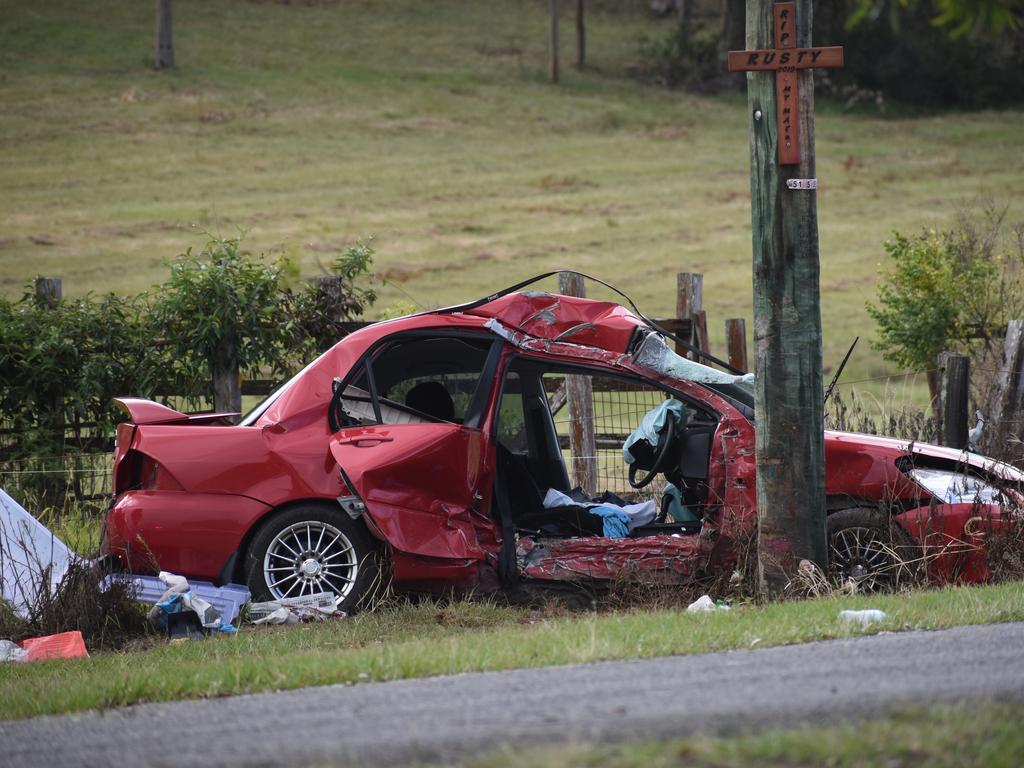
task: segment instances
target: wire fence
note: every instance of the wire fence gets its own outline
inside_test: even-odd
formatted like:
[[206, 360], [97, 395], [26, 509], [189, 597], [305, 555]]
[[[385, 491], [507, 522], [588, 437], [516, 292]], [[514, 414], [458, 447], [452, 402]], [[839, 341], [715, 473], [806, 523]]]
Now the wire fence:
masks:
[[552, 416], [570, 478], [575, 477], [582, 464], [592, 462], [596, 465], [597, 493], [607, 490], [631, 501], [660, 499], [664, 486], [662, 477], [639, 491], [629, 484], [629, 467], [623, 458], [622, 447], [628, 437], [637, 427], [645, 415], [669, 396], [659, 389], [610, 377], [590, 376], [592, 417], [583, 421], [580, 425], [584, 431], [592, 431], [596, 448], [595, 456], [573, 455], [570, 446], [570, 434], [573, 424], [570, 409], [559, 393], [564, 392], [567, 377], [562, 374], [548, 374], [544, 377], [546, 390], [551, 394]]

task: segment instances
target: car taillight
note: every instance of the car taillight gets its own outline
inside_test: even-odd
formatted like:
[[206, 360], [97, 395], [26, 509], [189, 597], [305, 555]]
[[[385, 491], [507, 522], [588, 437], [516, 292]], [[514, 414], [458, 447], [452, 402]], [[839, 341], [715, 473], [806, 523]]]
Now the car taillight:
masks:
[[152, 458], [142, 453], [139, 464], [138, 487], [142, 490], [174, 490], [179, 491], [184, 489], [165, 468]]

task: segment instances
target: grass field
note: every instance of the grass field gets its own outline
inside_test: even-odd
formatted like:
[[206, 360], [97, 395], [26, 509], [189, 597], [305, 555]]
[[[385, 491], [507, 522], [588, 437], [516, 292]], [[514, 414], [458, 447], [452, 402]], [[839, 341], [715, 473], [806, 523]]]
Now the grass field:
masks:
[[[681, 610], [640, 610], [605, 614], [549, 615], [479, 602], [461, 602], [448, 607], [427, 603], [391, 606], [336, 622], [290, 627], [245, 627], [236, 635], [176, 644], [157, 641], [128, 653], [99, 653], [90, 659], [0, 665], [0, 719], [107, 708], [144, 702], [220, 696], [325, 684], [368, 682], [480, 671], [762, 647], [877, 632], [1024, 620], [1024, 584], [1009, 583], [995, 586], [921, 591], [907, 595], [833, 598], [737, 607], [727, 613], [689, 614]], [[890, 618], [865, 630], [842, 624], [837, 617], [840, 609], [882, 608]]]
[[533, 768], [676, 768], [722, 768], [816, 766], [857, 768], [929, 766], [933, 768], [1016, 768], [1024, 754], [1024, 735], [1019, 726], [1024, 718], [1024, 706], [1018, 703], [973, 702], [955, 705], [906, 707], [896, 708], [885, 717], [857, 723], [826, 727], [809, 726], [748, 735], [716, 738], [700, 737], [670, 741], [611, 745], [581, 745], [538, 747], [519, 745], [458, 763], [463, 768], [502, 768], [529, 765]]
[[[654, 316], [673, 313], [675, 272], [702, 271], [713, 344], [721, 348], [723, 318], [751, 315], [749, 176], [744, 97], [737, 94], [708, 99], [641, 85], [630, 77], [641, 36], [662, 37], [668, 26], [646, 15], [644, 3], [594, 3], [589, 22], [592, 69], [581, 75], [571, 68], [571, 23], [564, 23], [565, 78], [558, 87], [544, 81], [546, 1], [392, 0], [175, 2], [176, 70], [156, 73], [150, 66], [153, 4], [57, 0], [44, 4], [0, 0], [0, 140], [4, 178], [0, 188], [0, 293], [15, 297], [35, 274], [61, 275], [68, 295], [106, 291], [135, 292], [167, 279], [166, 259], [202, 241], [202, 230], [230, 234], [241, 228], [252, 251], [293, 254], [307, 275], [321, 272], [332, 253], [359, 237], [374, 235], [382, 287], [377, 313], [408, 306], [434, 306], [474, 297], [537, 272], [569, 265], [618, 283]], [[1024, 216], [1024, 133], [1019, 112], [908, 117], [850, 114], [823, 102], [818, 108], [817, 141], [826, 366], [835, 366], [854, 335], [873, 335], [863, 303], [872, 297], [884, 239], [892, 232], [947, 222], [964, 199], [993, 193]], [[889, 371], [864, 344], [850, 365], [848, 379]]]

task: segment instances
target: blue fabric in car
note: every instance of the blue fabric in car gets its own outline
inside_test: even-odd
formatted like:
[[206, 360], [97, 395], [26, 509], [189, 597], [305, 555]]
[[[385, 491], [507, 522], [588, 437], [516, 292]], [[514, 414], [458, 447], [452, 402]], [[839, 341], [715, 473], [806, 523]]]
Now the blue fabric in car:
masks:
[[603, 519], [603, 536], [611, 538], [627, 538], [629, 531], [630, 517], [620, 508], [608, 505], [601, 505], [591, 507], [587, 510], [592, 514], [597, 516]]

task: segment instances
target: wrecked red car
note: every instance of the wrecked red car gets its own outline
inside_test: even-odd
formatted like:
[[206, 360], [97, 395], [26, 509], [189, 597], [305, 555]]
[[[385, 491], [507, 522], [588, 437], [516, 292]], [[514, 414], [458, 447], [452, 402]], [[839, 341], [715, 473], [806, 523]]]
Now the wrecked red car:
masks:
[[[515, 584], [594, 584], [629, 577], [672, 584], [734, 568], [736, 543], [751, 535], [756, 515], [752, 377], [716, 370], [675, 354], [654, 325], [618, 304], [536, 292], [510, 292], [455, 307], [379, 323], [345, 337], [233, 426], [223, 415], [186, 415], [148, 400], [123, 399], [131, 420], [118, 426], [113, 498], [103, 548], [134, 572], [170, 571], [200, 579], [247, 583], [256, 597], [281, 598], [333, 591], [342, 609], [352, 609], [385, 573], [398, 590], [496, 590]], [[1016, 511], [1021, 473], [1008, 465], [950, 449], [858, 434], [826, 433], [828, 528], [834, 574], [876, 587], [892, 580], [898, 551], [930, 552], [928, 571], [936, 579], [985, 580], [988, 574], [982, 538]], [[590, 454], [570, 450], [573, 428], [589, 436]]]

